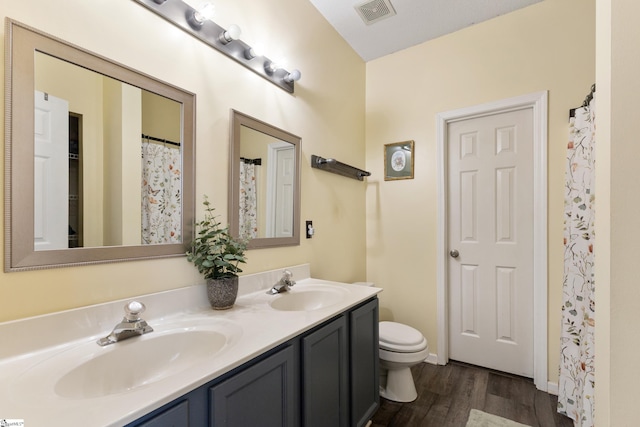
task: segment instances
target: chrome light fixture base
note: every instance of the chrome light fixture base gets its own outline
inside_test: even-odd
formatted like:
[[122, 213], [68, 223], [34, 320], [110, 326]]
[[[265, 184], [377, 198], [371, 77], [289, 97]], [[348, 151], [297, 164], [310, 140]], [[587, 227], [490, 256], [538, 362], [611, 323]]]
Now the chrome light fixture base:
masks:
[[181, 0], [133, 0], [146, 7], [189, 34], [229, 57], [273, 84], [290, 93], [294, 93], [294, 81], [286, 77], [291, 73], [280, 68], [269, 74], [265, 68], [265, 64], [272, 63], [270, 59], [264, 56], [256, 56], [249, 59], [245, 53], [251, 51], [251, 46], [240, 40], [232, 40], [225, 43], [220, 39], [226, 30], [211, 20], [207, 20], [197, 27], [192, 22], [195, 10], [190, 6]]

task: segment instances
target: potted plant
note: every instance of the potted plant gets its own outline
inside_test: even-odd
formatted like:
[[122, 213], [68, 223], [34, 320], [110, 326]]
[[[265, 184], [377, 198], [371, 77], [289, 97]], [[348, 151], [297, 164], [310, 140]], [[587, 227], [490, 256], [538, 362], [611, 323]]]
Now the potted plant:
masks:
[[191, 244], [190, 250], [186, 252], [187, 260], [194, 264], [207, 281], [207, 292], [209, 301], [213, 309], [227, 309], [232, 307], [235, 302], [238, 291], [238, 273], [243, 272], [239, 267], [239, 263], [246, 263], [244, 252], [247, 246], [246, 241], [237, 239], [230, 235], [227, 227], [223, 227], [214, 214], [214, 210], [205, 194], [203, 202], [205, 209], [204, 219], [195, 224], [196, 235]]

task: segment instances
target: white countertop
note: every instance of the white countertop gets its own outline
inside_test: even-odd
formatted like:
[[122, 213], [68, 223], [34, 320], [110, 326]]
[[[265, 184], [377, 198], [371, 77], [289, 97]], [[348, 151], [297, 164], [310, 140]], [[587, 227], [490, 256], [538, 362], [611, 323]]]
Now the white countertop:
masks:
[[[21, 419], [27, 427], [72, 426], [120, 426], [131, 422], [271, 349], [376, 295], [382, 289], [333, 282], [309, 278], [309, 265], [290, 267], [297, 282], [291, 292], [327, 285], [344, 289], [344, 297], [333, 305], [310, 311], [282, 311], [273, 309], [269, 304], [275, 297], [264, 293], [279, 279], [282, 269], [240, 277], [240, 294], [234, 307], [228, 310], [218, 311], [209, 309], [204, 285], [190, 287], [10, 322], [0, 323], [0, 419]], [[96, 397], [63, 397], [54, 391], [58, 379], [81, 363], [124, 343], [135, 352], [136, 340], [152, 339], [177, 328], [186, 330], [194, 325], [201, 329], [212, 325], [229, 334], [227, 345], [212, 357], [194, 363], [178, 373], [123, 392]], [[154, 332], [104, 347], [99, 346], [94, 342], [99, 338], [107, 335], [123, 315], [122, 308], [125, 303], [133, 299], [143, 302], [148, 310], [141, 316], [154, 328]], [[100, 372], [106, 377], [110, 372]]]

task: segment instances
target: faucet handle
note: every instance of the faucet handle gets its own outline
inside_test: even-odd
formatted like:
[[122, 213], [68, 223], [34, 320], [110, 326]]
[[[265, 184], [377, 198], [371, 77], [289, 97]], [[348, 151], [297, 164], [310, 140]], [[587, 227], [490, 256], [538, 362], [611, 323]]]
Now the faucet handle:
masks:
[[136, 301], [131, 301], [124, 306], [125, 318], [130, 321], [136, 321], [140, 319], [140, 314], [144, 312], [146, 308], [144, 304], [140, 302]]
[[293, 279], [293, 275], [291, 271], [287, 270], [283, 270], [283, 277], [282, 279], [287, 287], [289, 288], [295, 285], [296, 283]]

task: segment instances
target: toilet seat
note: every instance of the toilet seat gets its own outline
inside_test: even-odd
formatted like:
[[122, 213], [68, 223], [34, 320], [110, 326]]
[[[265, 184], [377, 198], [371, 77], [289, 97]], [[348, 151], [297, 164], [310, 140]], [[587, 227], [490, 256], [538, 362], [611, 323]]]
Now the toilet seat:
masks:
[[423, 350], [427, 347], [427, 342], [424, 336], [417, 330], [407, 325], [388, 321], [383, 321], [379, 323], [379, 347], [384, 350], [402, 353], [408, 353], [419, 352]]

